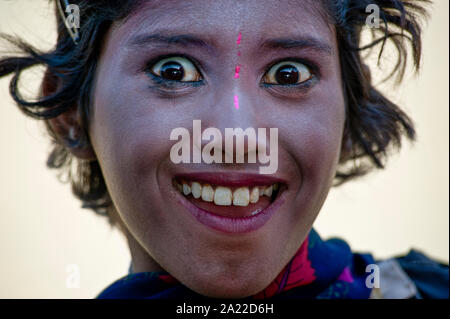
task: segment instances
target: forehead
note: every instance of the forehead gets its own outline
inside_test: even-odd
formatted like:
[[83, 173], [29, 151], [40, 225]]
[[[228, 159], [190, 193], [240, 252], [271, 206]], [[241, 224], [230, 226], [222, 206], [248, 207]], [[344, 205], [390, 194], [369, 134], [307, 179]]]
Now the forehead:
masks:
[[243, 37], [248, 44], [257, 43], [272, 37], [307, 36], [312, 35], [331, 45], [335, 42], [334, 28], [329, 24], [321, 1], [317, 0], [199, 0], [192, 1], [181, 0], [153, 0], [142, 2], [126, 19], [113, 25], [113, 39], [124, 45], [137, 35], [152, 31], [156, 31], [166, 35], [186, 33], [200, 35], [210, 44], [218, 47], [235, 41], [237, 33], [241, 32]]

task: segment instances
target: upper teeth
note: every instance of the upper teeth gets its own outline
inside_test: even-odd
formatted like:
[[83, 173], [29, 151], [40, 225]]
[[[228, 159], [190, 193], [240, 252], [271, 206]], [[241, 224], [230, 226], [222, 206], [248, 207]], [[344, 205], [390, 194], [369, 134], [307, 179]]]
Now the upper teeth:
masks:
[[230, 189], [226, 187], [218, 186], [214, 192], [214, 202], [216, 205], [227, 206], [231, 205], [234, 195]]
[[180, 185], [177, 181], [173, 181], [177, 189], [186, 196], [190, 194], [197, 199], [201, 198], [203, 201], [210, 202], [214, 202], [214, 204], [222, 206], [228, 206], [232, 205], [237, 206], [247, 206], [251, 203], [257, 203], [260, 197], [265, 195], [266, 196], [271, 197], [274, 191], [278, 189], [279, 185], [277, 183], [267, 186], [240, 187], [233, 190], [231, 188], [223, 186], [216, 186], [215, 189], [209, 184], [201, 184], [197, 182], [188, 183], [183, 181]]
[[236, 206], [248, 206], [250, 199], [250, 192], [248, 187], [240, 187], [233, 192], [233, 205]]

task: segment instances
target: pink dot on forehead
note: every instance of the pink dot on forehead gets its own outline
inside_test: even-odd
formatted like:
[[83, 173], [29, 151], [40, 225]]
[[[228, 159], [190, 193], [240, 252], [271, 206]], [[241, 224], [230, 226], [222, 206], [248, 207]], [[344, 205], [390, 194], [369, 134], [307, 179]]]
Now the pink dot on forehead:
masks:
[[[235, 73], [234, 77], [235, 79], [239, 79], [239, 74], [241, 66], [240, 65], [236, 65], [235, 69]], [[234, 95], [234, 105], [236, 109], [239, 109], [239, 102], [238, 95]], [[241, 37], [241, 32], [239, 32], [237, 40], [237, 46], [239, 47], [241, 41], [242, 35]], [[239, 56], [241, 55], [240, 51], [238, 51], [237, 54]]]
[[237, 65], [235, 69], [235, 78], [238, 79], [239, 78], [240, 66], [241, 65]]
[[239, 109], [239, 102], [238, 95], [234, 95], [234, 104], [236, 109]]

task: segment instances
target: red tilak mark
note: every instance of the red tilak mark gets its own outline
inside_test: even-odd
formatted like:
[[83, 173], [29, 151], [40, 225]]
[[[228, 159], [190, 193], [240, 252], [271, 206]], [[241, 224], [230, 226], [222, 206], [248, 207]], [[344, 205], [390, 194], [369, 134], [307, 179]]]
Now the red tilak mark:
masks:
[[240, 66], [241, 65], [237, 65], [235, 69], [235, 74], [234, 78], [237, 79], [239, 78]]
[[[235, 73], [234, 77], [235, 79], [239, 79], [239, 74], [241, 66], [240, 65], [236, 65], [235, 69]], [[234, 105], [236, 109], [239, 109], [239, 102], [238, 95], [234, 95]], [[237, 40], [237, 46], [239, 47], [241, 40], [241, 32], [239, 32]], [[238, 51], [237, 55], [239, 56], [241, 55], [240, 51]]]

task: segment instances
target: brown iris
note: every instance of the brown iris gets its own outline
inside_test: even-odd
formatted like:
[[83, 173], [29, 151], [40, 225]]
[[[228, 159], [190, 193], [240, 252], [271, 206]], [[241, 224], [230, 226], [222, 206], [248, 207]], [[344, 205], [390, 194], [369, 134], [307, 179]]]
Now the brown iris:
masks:
[[289, 65], [284, 65], [284, 66], [278, 69], [275, 76], [277, 83], [282, 85], [295, 84], [298, 82], [300, 75], [298, 70], [295, 66]]
[[185, 73], [182, 65], [178, 63], [173, 61], [169, 61], [169, 62], [164, 63], [161, 67], [160, 73], [162, 77], [168, 80], [179, 81], [183, 79]]

